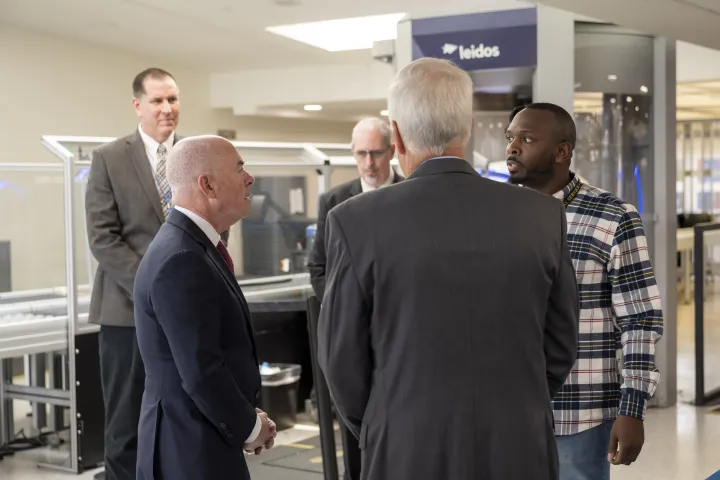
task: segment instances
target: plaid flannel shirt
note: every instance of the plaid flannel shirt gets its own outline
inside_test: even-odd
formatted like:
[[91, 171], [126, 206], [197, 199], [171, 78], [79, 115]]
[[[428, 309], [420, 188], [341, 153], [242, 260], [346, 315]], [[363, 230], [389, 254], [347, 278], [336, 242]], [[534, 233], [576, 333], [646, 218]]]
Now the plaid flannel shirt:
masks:
[[[641, 219], [635, 207], [600, 189], [583, 183], [566, 209], [569, 249], [575, 270], [580, 301], [579, 342], [578, 358], [564, 385], [553, 400], [556, 435], [568, 435], [580, 433], [615, 417], [619, 414], [644, 420], [647, 403], [656, 390], [660, 375], [655, 363], [655, 345], [662, 335], [663, 323], [660, 295], [653, 272]], [[565, 201], [580, 180], [575, 176], [568, 186], [554, 196]]]

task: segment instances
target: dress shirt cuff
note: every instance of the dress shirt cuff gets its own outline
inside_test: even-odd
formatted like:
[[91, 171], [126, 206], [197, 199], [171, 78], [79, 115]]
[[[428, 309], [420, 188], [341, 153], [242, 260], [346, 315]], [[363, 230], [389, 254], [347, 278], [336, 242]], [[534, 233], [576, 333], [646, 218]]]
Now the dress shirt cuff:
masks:
[[644, 421], [647, 405], [647, 394], [636, 390], [627, 389], [622, 391], [618, 415], [626, 416], [638, 419]]
[[246, 441], [246, 444], [254, 442], [258, 437], [261, 430], [262, 423], [259, 415], [257, 415], [256, 419], [256, 423], [250, 435]]

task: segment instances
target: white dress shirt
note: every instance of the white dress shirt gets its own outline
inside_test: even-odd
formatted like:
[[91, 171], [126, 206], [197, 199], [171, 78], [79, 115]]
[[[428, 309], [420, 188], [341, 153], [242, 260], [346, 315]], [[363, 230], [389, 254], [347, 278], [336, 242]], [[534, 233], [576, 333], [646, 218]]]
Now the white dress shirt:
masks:
[[361, 182], [362, 192], [365, 192], [377, 189], [378, 188], [382, 188], [390, 185], [393, 183], [394, 175], [392, 168], [391, 167], [390, 174], [387, 179], [383, 184], [378, 187], [374, 187], [370, 185], [361, 177]]
[[198, 214], [183, 207], [175, 206], [174, 209], [182, 213], [191, 219], [205, 234], [213, 245], [217, 246], [221, 239], [221, 236], [209, 222]]
[[[160, 144], [144, 132], [140, 124], [138, 130], [144, 144], [147, 156], [150, 162], [153, 172], [156, 172], [156, 169], [158, 161], [157, 151]], [[174, 144], [175, 132], [173, 132], [162, 144], [166, 149], [168, 153]]]
[[[174, 206], [174, 209], [184, 214], [198, 226], [205, 234], [213, 245], [217, 246], [221, 239], [221, 236], [210, 223], [199, 215], [183, 207], [178, 206]], [[259, 416], [257, 416], [256, 423], [254, 428], [245, 443], [250, 443], [256, 440], [261, 430], [262, 423]]]

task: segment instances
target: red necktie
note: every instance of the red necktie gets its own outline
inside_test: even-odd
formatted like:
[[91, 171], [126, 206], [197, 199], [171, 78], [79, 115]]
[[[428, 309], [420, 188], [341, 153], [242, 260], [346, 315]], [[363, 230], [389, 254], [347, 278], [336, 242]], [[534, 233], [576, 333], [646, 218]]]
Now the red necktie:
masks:
[[217, 243], [217, 248], [223, 257], [230, 269], [233, 273], [234, 275], [234, 265], [231, 257], [226, 247], [222, 241], [221, 241]]

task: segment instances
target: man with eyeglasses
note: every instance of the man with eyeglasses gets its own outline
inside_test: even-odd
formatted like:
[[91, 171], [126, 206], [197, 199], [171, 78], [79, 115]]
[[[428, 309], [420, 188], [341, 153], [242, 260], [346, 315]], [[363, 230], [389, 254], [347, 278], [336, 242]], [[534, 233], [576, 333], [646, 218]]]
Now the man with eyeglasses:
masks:
[[[324, 240], [325, 234], [325, 222], [329, 211], [335, 206], [356, 195], [400, 182], [404, 178], [392, 170], [390, 163], [395, 153], [395, 148], [392, 142], [392, 133], [388, 123], [378, 118], [368, 118], [360, 121], [353, 129], [351, 146], [360, 177], [331, 189], [319, 198], [318, 211], [317, 232], [313, 247], [308, 260], [308, 267], [314, 292], [321, 303], [325, 289], [326, 257]], [[360, 479], [361, 459], [358, 441], [348, 429], [341, 422], [346, 480]]]

